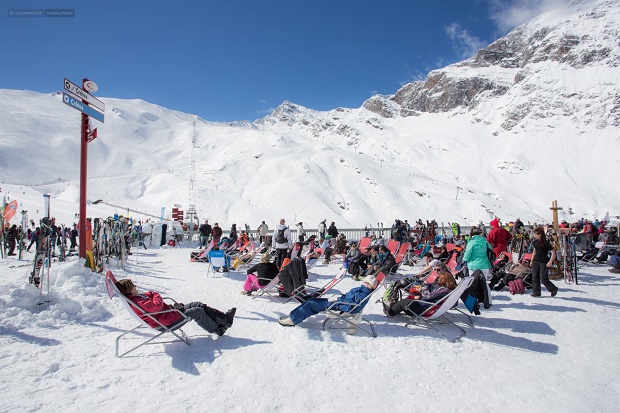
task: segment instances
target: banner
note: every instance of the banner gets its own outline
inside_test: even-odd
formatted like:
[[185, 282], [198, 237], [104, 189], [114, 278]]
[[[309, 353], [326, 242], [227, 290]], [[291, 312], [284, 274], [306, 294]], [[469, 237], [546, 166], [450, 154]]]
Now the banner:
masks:
[[11, 219], [16, 213], [17, 212], [18, 204], [17, 200], [13, 200], [7, 205], [5, 210], [4, 213], [4, 217], [5, 225], [7, 225]]

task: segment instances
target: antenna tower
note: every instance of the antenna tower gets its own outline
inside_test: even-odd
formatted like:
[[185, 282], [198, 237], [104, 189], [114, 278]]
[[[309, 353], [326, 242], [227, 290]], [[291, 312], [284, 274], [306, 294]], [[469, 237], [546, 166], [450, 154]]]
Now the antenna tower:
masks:
[[195, 165], [195, 159], [196, 137], [196, 121], [195, 118], [193, 122], [192, 135], [191, 145], [190, 164], [190, 174], [189, 197], [189, 209], [187, 213], [187, 221], [193, 221], [199, 224], [199, 222], [195, 206]]

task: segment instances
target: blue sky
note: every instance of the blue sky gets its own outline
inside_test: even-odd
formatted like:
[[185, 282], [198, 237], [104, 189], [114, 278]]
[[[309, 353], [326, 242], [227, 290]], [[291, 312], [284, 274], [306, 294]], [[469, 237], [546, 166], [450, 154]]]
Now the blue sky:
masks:
[[[50, 92], [61, 90], [63, 77], [79, 84], [84, 76], [99, 83], [98, 97], [137, 98], [169, 108], [195, 114], [209, 121], [253, 120], [262, 117], [286, 100], [317, 110], [327, 110], [339, 107], [357, 107], [374, 94], [393, 94], [404, 84], [425, 78], [428, 72], [466, 58], [528, 19], [563, 0], [441, 0], [431, 1], [401, 0], [275, 0], [77, 1], [54, 0], [40, 1], [3, 1], [0, 18], [0, 88]], [[25, 9], [74, 9], [75, 17], [10, 17], [10, 11]]]

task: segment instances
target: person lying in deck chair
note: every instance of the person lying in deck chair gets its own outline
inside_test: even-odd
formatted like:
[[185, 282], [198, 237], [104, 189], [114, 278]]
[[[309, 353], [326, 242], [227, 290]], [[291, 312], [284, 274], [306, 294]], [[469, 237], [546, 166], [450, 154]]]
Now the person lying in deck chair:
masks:
[[[439, 270], [439, 275], [434, 283], [425, 283], [420, 286], [419, 284], [411, 288], [407, 297], [394, 302], [389, 299], [390, 295], [386, 294], [383, 300], [384, 314], [390, 318], [404, 311], [413, 312], [419, 315], [432, 305], [426, 303], [433, 303], [439, 300], [456, 288], [456, 283], [453, 276], [447, 270], [443, 268]], [[408, 286], [399, 286], [405, 288]], [[417, 301], [422, 300], [424, 303]]]
[[[181, 303], [176, 303], [172, 306], [165, 303], [159, 293], [150, 291], [139, 293], [135, 285], [129, 278], [117, 281], [116, 285], [119, 291], [145, 311], [150, 313], [167, 310], [173, 308], [184, 313], [188, 317], [194, 320], [201, 327], [210, 333], [215, 333], [219, 336], [222, 336], [228, 328], [232, 326], [236, 308], [232, 308], [225, 313], [210, 307], [200, 302], [192, 302], [186, 305]], [[183, 318], [176, 312], [171, 311], [154, 316], [162, 325], [170, 326]], [[153, 320], [146, 316], [138, 314], [143, 320], [156, 329], [158, 326]]]
[[[354, 288], [339, 297], [332, 298], [331, 301], [325, 298], [313, 298], [309, 299], [291, 311], [290, 316], [279, 318], [279, 323], [283, 326], [294, 326], [300, 323], [307, 318], [326, 310], [336, 301], [340, 301], [353, 304], [359, 304], [369, 295], [370, 295], [379, 284], [375, 276], [366, 277], [362, 285]], [[351, 312], [351, 305], [344, 304], [340, 304], [333, 308], [344, 312]], [[368, 300], [362, 305], [356, 308], [352, 313], [358, 313], [363, 309]]]

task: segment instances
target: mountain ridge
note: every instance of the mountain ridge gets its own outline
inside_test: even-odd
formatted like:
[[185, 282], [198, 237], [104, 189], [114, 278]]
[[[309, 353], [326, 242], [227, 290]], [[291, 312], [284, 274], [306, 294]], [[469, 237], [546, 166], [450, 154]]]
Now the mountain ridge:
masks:
[[[355, 226], [397, 218], [455, 220], [470, 225], [497, 215], [506, 220], [517, 218], [532, 221], [550, 220], [549, 205], [556, 198], [565, 209], [562, 216], [570, 220], [569, 207], [576, 215], [594, 218], [620, 212], [620, 196], [609, 189], [602, 177], [620, 169], [618, 69], [615, 65], [620, 35], [607, 40], [617, 46], [604, 58], [576, 67], [550, 60], [529, 62], [522, 68], [494, 66], [474, 67], [465, 65], [490, 59], [487, 51], [519, 33], [536, 32], [536, 18], [488, 46], [472, 58], [429, 73], [425, 83], [433, 92], [417, 102], [414, 89], [425, 82], [407, 84], [393, 95], [374, 96], [358, 108], [339, 108], [321, 112], [285, 101], [270, 114], [254, 121], [214, 122], [139, 100], [101, 98], [107, 106], [105, 125], [94, 121], [100, 136], [89, 145], [89, 197], [157, 214], [162, 206], [195, 204], [200, 216], [227, 222], [288, 219], [313, 224], [325, 218]], [[79, 117], [76, 111], [63, 105], [59, 94], [0, 90], [0, 169], [4, 182], [30, 185], [74, 201], [79, 183]], [[569, 25], [583, 13], [594, 13], [604, 27], [620, 21], [618, 1], [587, 2], [561, 18]], [[422, 104], [446, 105], [436, 112], [416, 110]], [[600, 162], [591, 148], [603, 150]], [[196, 177], [193, 189], [189, 186], [192, 174]], [[594, 29], [582, 22], [580, 30]], [[450, 90], [459, 83], [464, 89]], [[618, 32], [605, 28], [606, 35]], [[190, 169], [193, 155], [196, 168]], [[65, 189], [51, 182], [61, 182]]]

